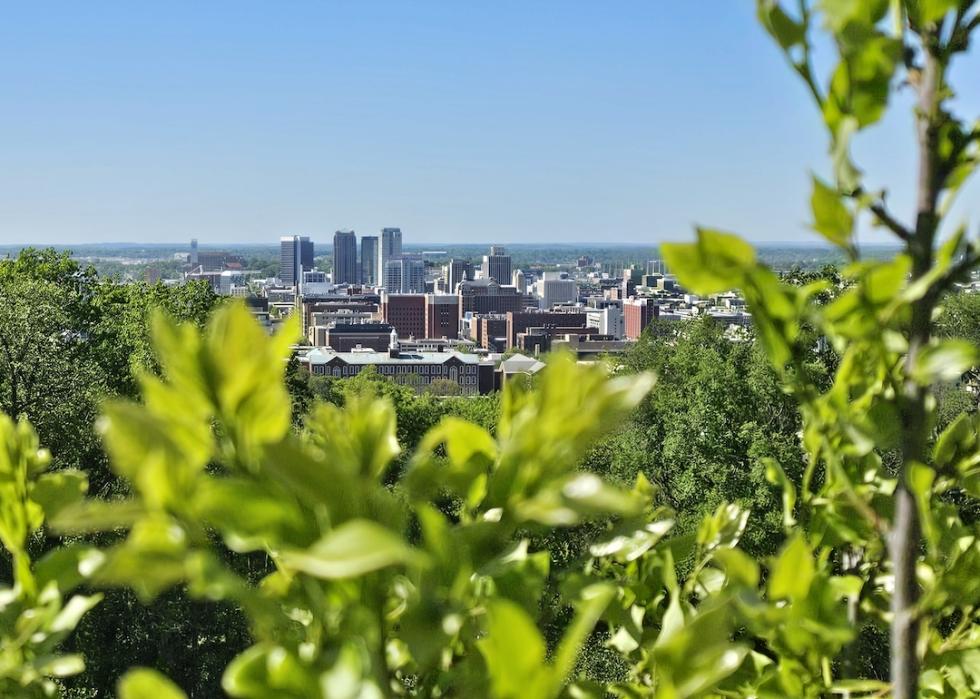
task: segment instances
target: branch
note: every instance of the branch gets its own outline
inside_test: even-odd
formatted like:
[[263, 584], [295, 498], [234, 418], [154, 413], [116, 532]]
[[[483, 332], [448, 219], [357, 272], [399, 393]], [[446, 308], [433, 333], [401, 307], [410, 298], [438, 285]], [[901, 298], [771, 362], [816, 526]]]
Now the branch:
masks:
[[879, 222], [887, 228], [904, 242], [910, 241], [913, 235], [912, 231], [899, 221], [886, 209], [883, 200], [869, 205], [870, 211], [875, 215]]
[[980, 263], [980, 248], [976, 248], [964, 254], [963, 258], [957, 263], [949, 268], [943, 276], [938, 281], [936, 285], [937, 295], [942, 293], [952, 286], [957, 280], [973, 271]]

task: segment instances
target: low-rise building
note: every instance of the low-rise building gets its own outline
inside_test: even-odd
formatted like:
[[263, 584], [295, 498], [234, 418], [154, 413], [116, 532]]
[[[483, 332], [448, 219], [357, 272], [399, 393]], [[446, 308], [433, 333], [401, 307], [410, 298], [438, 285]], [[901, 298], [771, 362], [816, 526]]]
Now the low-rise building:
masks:
[[371, 323], [335, 323], [326, 327], [322, 337], [315, 337], [314, 347], [324, 347], [332, 349], [337, 352], [349, 352], [358, 347], [380, 351], [385, 350], [388, 346], [393, 329], [391, 325], [384, 323], [369, 322]]
[[449, 382], [458, 385], [460, 395], [474, 395], [490, 393], [494, 390], [494, 365], [490, 362], [482, 361], [478, 356], [459, 352], [422, 352], [402, 350], [396, 336], [391, 342], [388, 351], [383, 352], [361, 349], [348, 352], [338, 352], [323, 348], [311, 349], [299, 358], [312, 374], [329, 376], [337, 378], [350, 378], [356, 376], [368, 367], [374, 367], [379, 374], [401, 384], [409, 386], [421, 393], [436, 381]]

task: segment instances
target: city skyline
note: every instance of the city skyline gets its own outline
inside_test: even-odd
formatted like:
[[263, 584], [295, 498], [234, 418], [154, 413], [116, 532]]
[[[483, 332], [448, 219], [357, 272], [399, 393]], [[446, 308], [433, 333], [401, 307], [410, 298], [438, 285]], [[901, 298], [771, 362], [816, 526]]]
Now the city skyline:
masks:
[[[588, 6], [503, 4], [491, 10], [445, 3], [416, 6], [378, 2], [367, 6], [297, 3], [284, 13], [249, 3], [157, 8], [109, 3], [101, 7], [12, 7], [0, 32], [0, 78], [6, 86], [0, 128], [4, 135], [5, 168], [0, 173], [0, 244], [178, 242], [194, 237], [215, 245], [260, 243], [295, 233], [326, 243], [337, 229], [373, 230], [397, 223], [419, 244], [447, 242], [650, 243], [690, 238], [693, 223], [734, 230], [757, 242], [818, 242], [806, 227], [810, 168], [826, 175], [826, 148], [816, 112], [754, 19], [753, 3], [727, 3], [716, 8], [718, 22], [704, 23], [697, 4], [679, 5], [666, 14], [653, 3], [624, 3], [614, 12]], [[890, 147], [912, 130], [908, 115], [888, 118], [857, 143], [856, 153], [874, 187], [888, 187], [896, 213], [908, 217], [913, 200], [911, 180], [892, 181], [891, 172], [907, 171], [913, 154]], [[978, 111], [980, 88], [976, 81], [958, 80], [964, 88], [952, 104], [965, 114]], [[953, 221], [977, 211], [980, 187], [975, 180], [962, 193]], [[955, 63], [954, 77], [980, 74], [977, 50]], [[827, 48], [817, 45], [817, 66], [825, 74]], [[862, 233], [866, 243], [887, 239]]]

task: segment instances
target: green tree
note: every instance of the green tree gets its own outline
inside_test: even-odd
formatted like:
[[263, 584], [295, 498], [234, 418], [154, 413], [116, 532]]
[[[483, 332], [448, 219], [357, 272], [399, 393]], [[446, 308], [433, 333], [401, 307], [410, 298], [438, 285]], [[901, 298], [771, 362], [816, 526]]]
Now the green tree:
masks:
[[684, 323], [665, 321], [649, 329], [622, 362], [622, 370], [630, 372], [652, 371], [658, 378], [658, 386], [639, 407], [632, 420], [597, 447], [586, 461], [586, 468], [624, 482], [632, 482], [640, 472], [660, 488], [664, 502], [678, 512], [676, 535], [694, 532], [702, 520], [728, 501], [754, 511], [742, 541], [748, 551], [756, 555], [774, 554], [783, 537], [778, 488], [766, 479], [765, 459], [775, 457], [798, 482], [804, 470], [804, 454], [797, 437], [802, 421], [794, 400], [785, 394], [762, 349], [750, 338], [735, 342], [726, 335], [724, 327], [708, 317]]
[[[853, 263], [844, 270], [851, 286], [828, 306], [814, 302], [813, 295], [827, 290], [826, 283], [790, 288], [757, 260], [753, 248], [734, 236], [700, 229], [695, 245], [665, 246], [663, 253], [684, 284], [700, 294], [739, 286], [746, 295], [767, 354], [803, 408], [808, 464], [801, 487], [801, 512], [787, 508], [787, 524], [800, 517], [809, 534], [796, 536], [785, 553], [810, 570], [811, 546], [868, 582], [888, 578], [888, 588], [863, 583], [849, 606], [856, 624], [859, 610], [889, 627], [891, 692], [899, 699], [917, 696], [921, 678], [932, 693], [963, 692], [977, 684], [958, 653], [976, 653], [976, 593], [967, 582], [980, 568], [977, 534], [942, 497], [959, 483], [971, 490], [973, 462], [962, 455], [975, 449], [975, 419], [962, 414], [934, 443], [934, 387], [959, 378], [978, 363], [978, 346], [970, 342], [935, 339], [933, 316], [945, 294], [980, 262], [980, 244], [965, 241], [965, 228], [940, 241], [941, 223], [962, 183], [980, 162], [980, 128], [967, 125], [950, 111], [949, 67], [957, 54], [966, 50], [980, 19], [975, 0], [938, 0], [800, 3], [795, 16], [773, 0], [759, 0], [760, 17], [817, 103], [832, 141], [834, 184], [813, 177], [813, 228], [848, 254]], [[918, 96], [915, 110], [918, 171], [915, 221], [905, 224], [887, 209], [884, 192], [868, 192], [850, 155], [853, 138], [882, 118], [894, 85], [901, 71]], [[825, 334], [841, 358], [832, 386], [824, 391], [805, 367], [802, 328], [813, 327]], [[853, 232], [862, 214], [896, 235], [903, 247], [903, 253], [885, 262], [860, 260]], [[811, 66], [811, 32], [818, 12], [835, 45], [838, 63], [829, 82], [819, 80]], [[784, 484], [788, 506], [796, 502], [796, 492], [774, 461], [769, 464], [774, 479]], [[898, 454], [898, 468], [893, 473], [881, 457], [892, 450]], [[808, 592], [797, 584], [797, 603]]]

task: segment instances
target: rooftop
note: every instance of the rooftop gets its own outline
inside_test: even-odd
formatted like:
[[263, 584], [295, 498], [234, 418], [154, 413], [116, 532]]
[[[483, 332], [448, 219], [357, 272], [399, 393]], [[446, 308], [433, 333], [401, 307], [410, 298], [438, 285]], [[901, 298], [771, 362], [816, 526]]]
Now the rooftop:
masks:
[[388, 352], [382, 352], [362, 350], [354, 352], [336, 352], [328, 348], [316, 348], [306, 353], [305, 358], [312, 364], [320, 364], [328, 362], [336, 357], [348, 364], [438, 364], [444, 363], [454, 357], [463, 364], [480, 364], [480, 359], [477, 355], [452, 351], [444, 352], [402, 351], [398, 357], [391, 357]]

